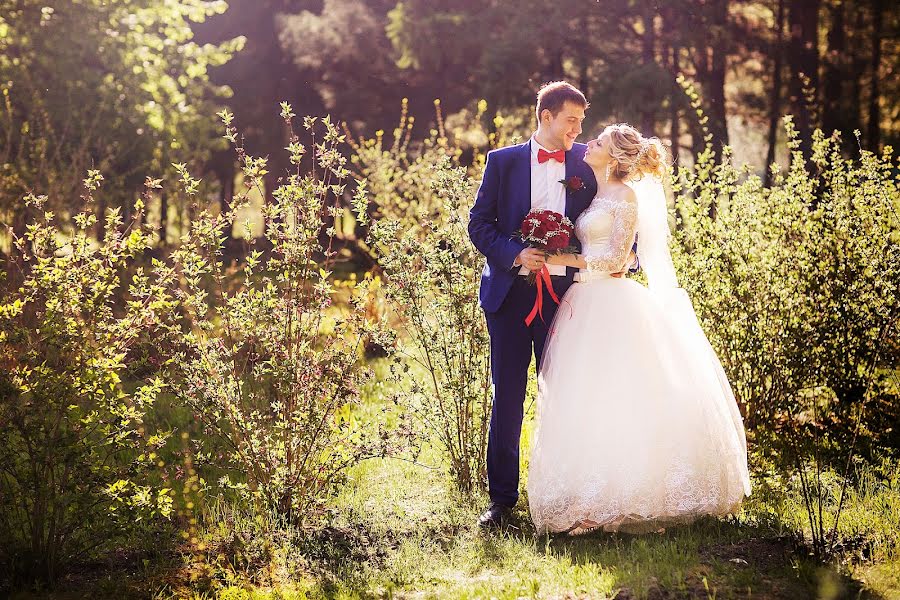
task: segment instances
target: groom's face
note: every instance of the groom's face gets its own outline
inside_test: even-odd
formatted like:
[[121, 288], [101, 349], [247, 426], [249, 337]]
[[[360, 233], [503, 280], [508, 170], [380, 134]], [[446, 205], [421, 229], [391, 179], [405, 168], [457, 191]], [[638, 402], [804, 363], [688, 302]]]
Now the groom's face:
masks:
[[567, 101], [555, 116], [548, 110], [543, 111], [543, 126], [546, 130], [549, 138], [559, 146], [567, 151], [571, 149], [577, 138], [582, 132], [582, 122], [585, 117], [584, 107]]

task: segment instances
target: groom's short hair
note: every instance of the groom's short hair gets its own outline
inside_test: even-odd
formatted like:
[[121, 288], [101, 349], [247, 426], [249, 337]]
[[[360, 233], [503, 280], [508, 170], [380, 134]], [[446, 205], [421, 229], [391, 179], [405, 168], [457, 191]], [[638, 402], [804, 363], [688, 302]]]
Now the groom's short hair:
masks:
[[557, 81], [548, 83], [541, 87], [537, 94], [536, 115], [538, 122], [540, 122], [540, 116], [544, 109], [550, 110], [551, 114], [555, 117], [563, 107], [567, 101], [587, 109], [590, 105], [582, 92], [574, 86], [564, 81]]

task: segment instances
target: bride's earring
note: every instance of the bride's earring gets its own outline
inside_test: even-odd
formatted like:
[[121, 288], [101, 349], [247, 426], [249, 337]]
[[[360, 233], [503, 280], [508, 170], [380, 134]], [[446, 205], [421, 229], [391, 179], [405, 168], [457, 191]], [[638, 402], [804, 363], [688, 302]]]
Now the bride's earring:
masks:
[[611, 165], [608, 163], [606, 166], [605, 172], [605, 176], [606, 182], [608, 182], [610, 177], [611, 169]]

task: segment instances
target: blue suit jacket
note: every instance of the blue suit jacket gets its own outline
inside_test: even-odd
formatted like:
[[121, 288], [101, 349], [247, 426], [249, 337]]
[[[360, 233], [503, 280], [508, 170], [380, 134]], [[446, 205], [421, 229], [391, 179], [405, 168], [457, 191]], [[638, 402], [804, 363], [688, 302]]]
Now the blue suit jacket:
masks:
[[[520, 269], [512, 267], [514, 260], [527, 245], [512, 236], [519, 229], [524, 218], [531, 209], [531, 150], [529, 141], [522, 144], [489, 151], [482, 181], [474, 205], [470, 211], [468, 231], [473, 244], [486, 258], [479, 294], [480, 306], [487, 312], [497, 312]], [[577, 218], [589, 205], [596, 194], [597, 186], [593, 171], [582, 161], [587, 146], [577, 143], [566, 154], [566, 179], [577, 175], [584, 183], [582, 190], [566, 192], [566, 216], [574, 223]], [[576, 270], [568, 267], [566, 278], [571, 279]], [[578, 241], [573, 239], [573, 244], [578, 248]]]

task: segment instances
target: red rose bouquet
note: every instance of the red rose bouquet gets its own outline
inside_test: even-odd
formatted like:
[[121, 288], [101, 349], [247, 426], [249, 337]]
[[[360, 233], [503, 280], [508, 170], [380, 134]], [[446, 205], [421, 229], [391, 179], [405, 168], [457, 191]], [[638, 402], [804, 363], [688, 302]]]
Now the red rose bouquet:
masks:
[[[566, 217], [556, 212], [544, 209], [533, 209], [528, 213], [523, 221], [520, 229], [517, 233], [519, 238], [533, 247], [543, 250], [549, 254], [575, 253], [575, 249], [570, 242], [575, 235], [573, 223]], [[526, 319], [526, 324], [530, 325], [536, 315], [541, 315], [542, 322], [543, 288], [545, 284], [550, 297], [559, 305], [559, 300], [553, 289], [548, 269], [545, 264], [539, 272], [531, 272], [528, 276], [529, 283], [537, 283], [537, 295], [535, 305], [533, 309]]]
[[572, 253], [576, 250], [571, 246], [570, 241], [574, 235], [574, 226], [568, 218], [556, 212], [544, 209], [533, 209], [526, 216], [518, 233], [519, 238], [533, 246], [553, 254], [566, 253]]

